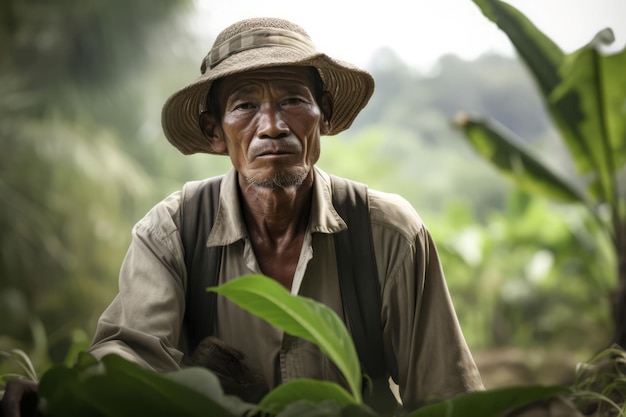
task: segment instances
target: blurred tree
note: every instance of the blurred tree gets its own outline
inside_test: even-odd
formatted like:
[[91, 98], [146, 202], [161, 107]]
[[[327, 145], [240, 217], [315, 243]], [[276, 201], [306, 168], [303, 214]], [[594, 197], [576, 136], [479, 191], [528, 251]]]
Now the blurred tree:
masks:
[[[161, 41], [177, 27], [172, 21], [191, 1], [125, 1], [67, 0], [53, 2], [4, 0], [0, 7], [0, 141], [3, 151], [0, 155], [0, 227], [0, 315], [11, 319], [1, 321], [0, 347], [13, 346], [35, 349], [33, 358], [41, 363], [50, 355], [58, 361], [67, 350], [73, 328], [86, 328], [93, 324], [94, 317], [111, 297], [114, 287], [111, 282], [116, 276], [129, 228], [128, 215], [134, 212], [137, 201], [150, 188], [150, 180], [139, 165], [119, 148], [130, 141], [121, 134], [136, 130], [138, 113], [132, 110], [137, 101], [125, 93], [131, 84], [128, 79], [144, 69], [152, 38], [158, 33]], [[127, 98], [128, 108], [120, 108], [120, 97]]]
[[529, 142], [542, 135], [551, 128], [540, 95], [533, 87], [533, 80], [518, 59], [494, 55], [484, 55], [473, 61], [466, 61], [454, 55], [447, 55], [440, 58], [432, 74], [421, 74], [409, 68], [387, 49], [377, 51], [373, 60], [372, 72], [376, 80], [377, 87], [370, 102], [356, 120], [353, 131], [373, 123], [394, 124], [419, 133], [423, 139], [433, 142], [441, 142], [442, 128], [449, 129], [448, 120], [460, 110], [483, 114], [492, 114]]

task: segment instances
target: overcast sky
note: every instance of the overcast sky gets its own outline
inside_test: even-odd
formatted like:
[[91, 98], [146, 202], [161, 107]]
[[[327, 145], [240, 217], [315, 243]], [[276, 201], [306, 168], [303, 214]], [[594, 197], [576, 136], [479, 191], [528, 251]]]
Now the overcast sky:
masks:
[[[337, 58], [362, 66], [368, 65], [374, 51], [383, 46], [391, 47], [407, 64], [427, 71], [442, 54], [453, 53], [470, 60], [490, 50], [510, 55], [514, 52], [507, 37], [483, 15], [471, 0], [319, 0], [315, 1], [281, 0], [197, 0], [200, 31], [211, 40], [229, 24], [244, 18], [262, 16], [282, 17], [293, 21], [305, 29], [319, 49]], [[563, 49], [569, 53], [590, 41], [597, 32], [606, 27], [611, 27], [617, 39], [609, 51], [622, 50], [626, 42], [626, 0], [511, 0], [508, 2], [518, 8]]]

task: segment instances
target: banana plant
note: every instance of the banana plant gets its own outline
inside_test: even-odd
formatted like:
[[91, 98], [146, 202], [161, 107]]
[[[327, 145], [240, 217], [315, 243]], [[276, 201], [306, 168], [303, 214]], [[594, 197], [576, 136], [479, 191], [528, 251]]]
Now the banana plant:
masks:
[[626, 347], [626, 103], [626, 50], [610, 54], [602, 53], [601, 46], [614, 42], [614, 36], [610, 27], [601, 31], [587, 44], [570, 54], [565, 53], [516, 8], [499, 0], [473, 0], [487, 18], [493, 22], [507, 35], [532, 76], [543, 98], [548, 112], [575, 166], [575, 174], [565, 176], [551, 167], [550, 155], [541, 155], [504, 126], [489, 118], [461, 113], [454, 120], [476, 152], [527, 191], [539, 194], [561, 202], [584, 205], [612, 242], [615, 253], [617, 284], [613, 305], [615, 323], [614, 342]]

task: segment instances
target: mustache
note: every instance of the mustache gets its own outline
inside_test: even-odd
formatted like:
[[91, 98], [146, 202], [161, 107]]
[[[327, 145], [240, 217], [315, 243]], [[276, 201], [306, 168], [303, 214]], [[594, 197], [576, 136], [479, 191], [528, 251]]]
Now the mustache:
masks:
[[248, 154], [251, 159], [259, 156], [271, 154], [294, 154], [302, 152], [302, 143], [297, 138], [291, 137], [284, 137], [286, 138], [274, 139], [266, 139], [256, 140], [251, 143], [248, 149]]

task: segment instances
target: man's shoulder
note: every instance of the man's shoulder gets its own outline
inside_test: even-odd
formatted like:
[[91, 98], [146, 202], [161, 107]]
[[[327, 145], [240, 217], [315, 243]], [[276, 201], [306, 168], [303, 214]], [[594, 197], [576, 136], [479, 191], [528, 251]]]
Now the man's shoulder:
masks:
[[[398, 194], [385, 192], [373, 189], [368, 186], [367, 191], [370, 209], [370, 222], [372, 226], [382, 228], [390, 232], [401, 234], [408, 240], [413, 241], [417, 235], [423, 233], [425, 226], [420, 216], [411, 204], [405, 198]], [[354, 185], [364, 185], [363, 183], [350, 179], [329, 174], [317, 168], [317, 175], [323, 178], [325, 183], [330, 183], [332, 179], [338, 178]]]
[[166, 197], [154, 205], [137, 224], [136, 227], [148, 227], [152, 229], [165, 228], [164, 232], [170, 232], [174, 230], [167, 226], [173, 224], [177, 230], [180, 222], [181, 211], [189, 201], [197, 199], [201, 193], [205, 192], [215, 185], [219, 186], [224, 176], [219, 176], [196, 180], [191, 180], [186, 182], [178, 189], [173, 191]]
[[133, 231], [136, 234], [148, 234], [164, 237], [178, 230], [179, 226], [179, 215], [183, 190], [179, 189], [172, 192], [166, 197], [154, 205], [134, 226]]
[[185, 182], [182, 187], [179, 191], [184, 199], [188, 199], [192, 196], [196, 194], [213, 186], [219, 186], [221, 183], [225, 175], [221, 175], [212, 177], [198, 180], [193, 180]]
[[403, 234], [409, 240], [414, 240], [416, 236], [422, 232], [425, 227], [421, 218], [413, 206], [401, 195], [369, 189], [368, 193], [370, 205], [370, 220], [373, 227], [377, 226]]

